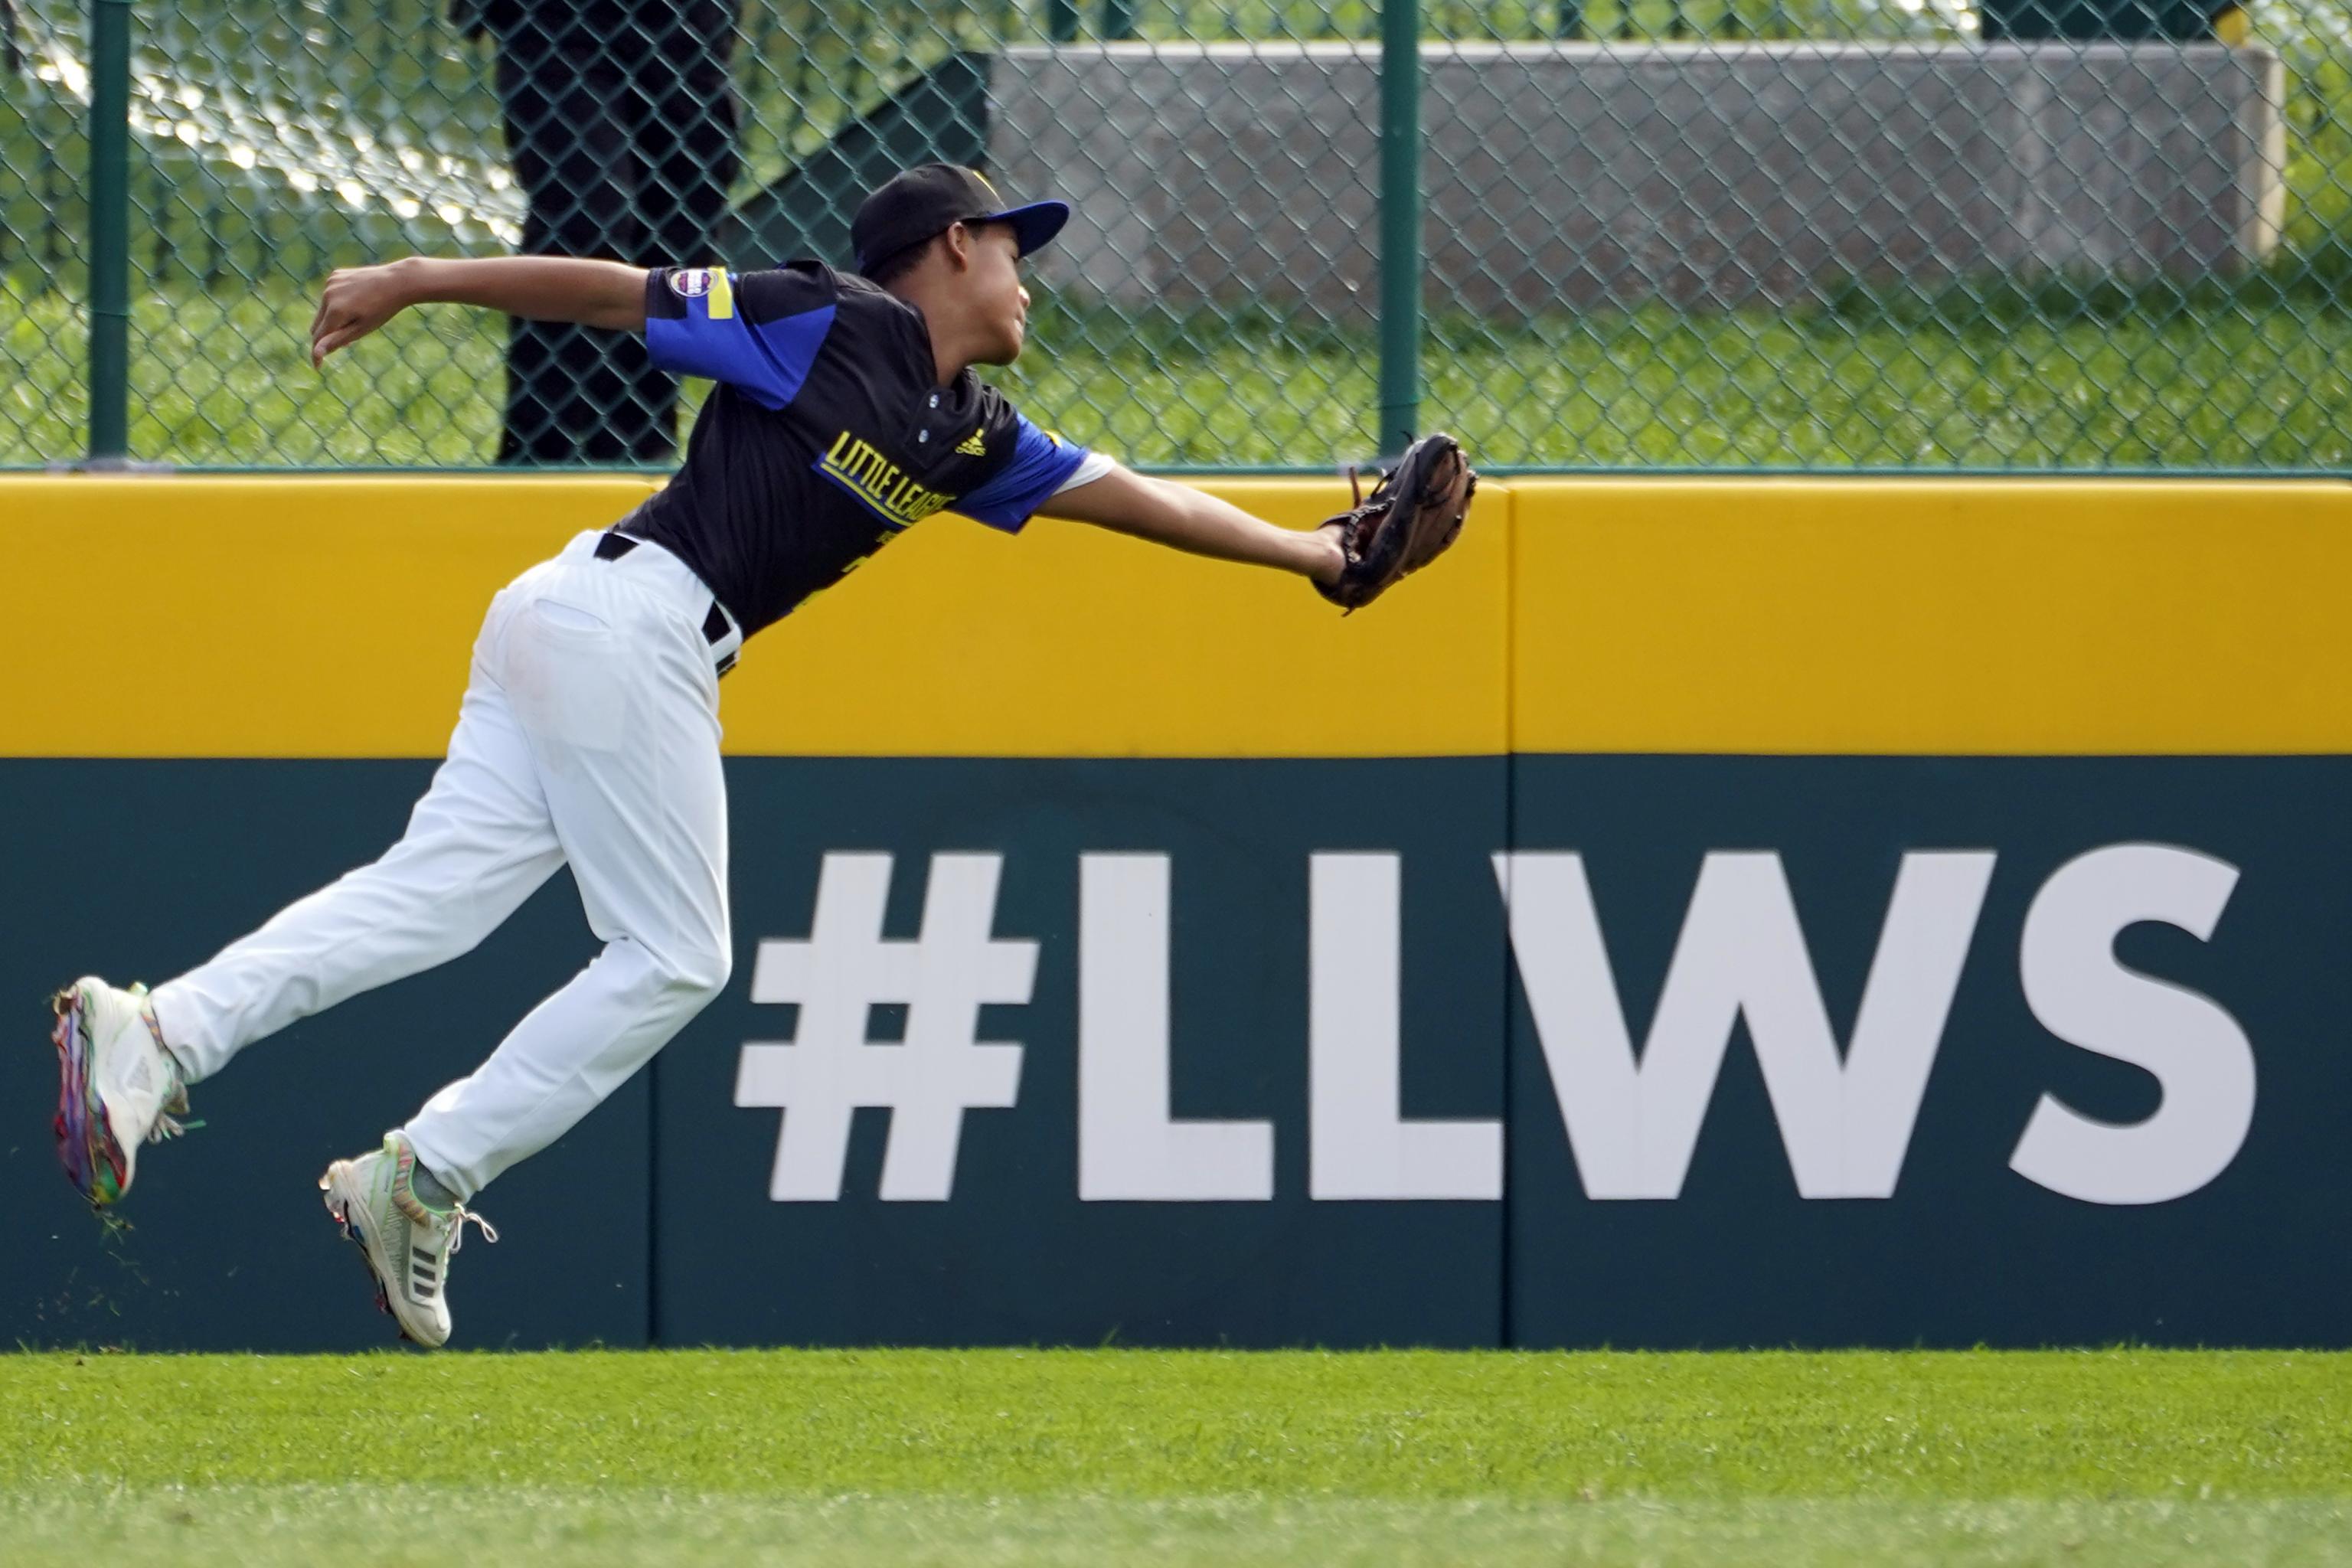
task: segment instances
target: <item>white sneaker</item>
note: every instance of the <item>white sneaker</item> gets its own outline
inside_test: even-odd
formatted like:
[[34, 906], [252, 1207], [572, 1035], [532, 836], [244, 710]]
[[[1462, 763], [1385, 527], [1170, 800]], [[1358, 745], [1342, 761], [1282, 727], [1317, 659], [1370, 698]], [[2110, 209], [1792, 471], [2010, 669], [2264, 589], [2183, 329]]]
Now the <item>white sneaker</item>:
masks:
[[102, 1208], [121, 1200], [132, 1184], [139, 1146], [182, 1133], [188, 1126], [177, 1119], [189, 1110], [179, 1061], [165, 1048], [143, 985], [118, 989], [95, 977], [84, 977], [53, 996], [53, 1043], [58, 1051], [61, 1079], [58, 1110], [53, 1123], [61, 1163], [69, 1181], [93, 1207]]
[[345, 1237], [359, 1246], [376, 1284], [378, 1306], [394, 1318], [402, 1336], [425, 1348], [437, 1348], [446, 1343], [453, 1327], [446, 1299], [449, 1261], [458, 1248], [464, 1222], [473, 1221], [489, 1243], [498, 1241], [498, 1232], [485, 1220], [458, 1205], [445, 1210], [428, 1206], [413, 1192], [415, 1152], [405, 1137], [392, 1132], [381, 1151], [331, 1163], [319, 1184], [330, 1213], [341, 1225]]

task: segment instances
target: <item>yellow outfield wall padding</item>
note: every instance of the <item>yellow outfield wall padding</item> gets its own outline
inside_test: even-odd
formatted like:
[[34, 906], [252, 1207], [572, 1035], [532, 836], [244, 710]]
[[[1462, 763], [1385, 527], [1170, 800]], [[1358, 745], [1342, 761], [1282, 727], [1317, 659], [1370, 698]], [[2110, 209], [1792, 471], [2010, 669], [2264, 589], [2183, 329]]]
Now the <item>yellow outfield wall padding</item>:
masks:
[[1873, 480], [1516, 480], [1514, 745], [1522, 752], [1981, 754], [2329, 753], [2352, 751], [2352, 485], [2324, 481]]
[[[1084, 526], [1041, 521], [1016, 540], [951, 517], [929, 521], [756, 641], [721, 689], [729, 750], [739, 754], [1184, 756], [1444, 755], [1524, 752], [2003, 754], [2352, 752], [2352, 485], [2321, 482], [1539, 479], [1486, 486], [1458, 551], [1368, 612], [1344, 620], [1295, 579], [1173, 553]], [[479, 616], [495, 589], [578, 531], [613, 521], [653, 487], [634, 477], [0, 478], [0, 539], [26, 589], [0, 633], [7, 673], [0, 755], [436, 757], [446, 742]], [[1343, 500], [1334, 481], [1235, 481], [1210, 487], [1284, 524], [1307, 525]]]
[[[1501, 486], [1481, 495], [1474, 526], [1452, 558], [1371, 611], [1344, 620], [1296, 577], [1193, 558], [1091, 528], [1040, 519], [1015, 539], [951, 516], [929, 520], [752, 643], [721, 688], [728, 751], [735, 754], [1127, 756], [1495, 754], [1505, 749], [1509, 494]], [[482, 612], [497, 588], [582, 529], [607, 525], [654, 488], [635, 478], [0, 477], [0, 542], [29, 590], [0, 631], [9, 685], [0, 755], [432, 757], [444, 751]], [[1346, 502], [1339, 481], [1233, 481], [1204, 486], [1276, 522], [1306, 527]]]
[[0, 657], [9, 672], [9, 700], [0, 719], [0, 754], [129, 757], [427, 757], [444, 752], [482, 615], [497, 588], [583, 528], [599, 527], [624, 514], [656, 487], [634, 477], [478, 479], [376, 476], [251, 478], [46, 476], [0, 479], [0, 547], [23, 571], [17, 613], [0, 621]]
[[[1496, 755], [1506, 748], [1508, 495], [1480, 496], [1474, 526], [1447, 562], [1364, 612], [1345, 618], [1297, 576], [1192, 557], [1085, 525], [1038, 519], [1017, 539], [955, 519], [923, 524], [761, 637], [730, 686], [724, 717], [730, 750], [748, 753], [1138, 756]], [[1233, 480], [1203, 487], [1283, 526], [1307, 527], [1348, 503], [1348, 487], [1336, 481]]]

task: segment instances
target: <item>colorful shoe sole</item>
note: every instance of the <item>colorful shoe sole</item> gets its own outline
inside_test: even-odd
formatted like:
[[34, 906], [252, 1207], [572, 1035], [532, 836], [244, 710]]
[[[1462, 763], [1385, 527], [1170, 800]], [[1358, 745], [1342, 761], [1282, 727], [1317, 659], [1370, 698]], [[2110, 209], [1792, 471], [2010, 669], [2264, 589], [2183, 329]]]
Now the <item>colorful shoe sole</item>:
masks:
[[327, 1193], [326, 1208], [344, 1239], [351, 1243], [356, 1250], [374, 1292], [375, 1304], [380, 1312], [394, 1319], [398, 1338], [407, 1342], [410, 1337], [392, 1309], [386, 1288], [371, 1257], [367, 1240], [357, 1223], [351, 1218], [348, 1203], [331, 1190], [335, 1169], [331, 1166], [328, 1173], [320, 1180], [320, 1188]]
[[60, 1080], [58, 1109], [53, 1123], [60, 1163], [71, 1185], [95, 1209], [105, 1208], [121, 1198], [129, 1163], [112, 1134], [91, 1082], [92, 1058], [79, 989], [70, 988], [58, 993], [51, 1000], [56, 1021], [51, 1038], [59, 1055]]

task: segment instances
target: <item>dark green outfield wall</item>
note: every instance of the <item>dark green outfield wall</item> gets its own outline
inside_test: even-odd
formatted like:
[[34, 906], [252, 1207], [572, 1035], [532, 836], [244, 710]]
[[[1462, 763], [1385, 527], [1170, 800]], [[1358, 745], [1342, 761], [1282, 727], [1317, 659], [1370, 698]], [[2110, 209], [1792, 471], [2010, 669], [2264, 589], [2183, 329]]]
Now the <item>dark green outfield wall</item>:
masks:
[[[1655, 1005], [1703, 849], [1780, 850], [1833, 1027], [1848, 1041], [1902, 849], [1992, 849], [1999, 854], [1892, 1200], [1801, 1200], [1746, 1031], [1726, 1059], [1679, 1201], [1594, 1203], [1581, 1199], [1521, 988], [1513, 987], [1510, 1337], [1526, 1344], [2095, 1344], [2125, 1340], [2185, 1344], [2345, 1344], [2352, 1342], [2352, 759], [1673, 759], [1521, 758], [1515, 773], [1515, 839], [1522, 848], [1584, 846], [1620, 987], [1639, 1033]], [[2139, 1068], [2064, 1044], [2038, 1022], [2020, 990], [2021, 934], [2029, 906], [2054, 872], [2087, 851], [2135, 841], [2190, 847], [2237, 866], [2241, 874], [2209, 942], [2161, 922], [2133, 924], [2114, 944], [2123, 963], [2212, 997], [2251, 1041], [2257, 1082], [2253, 1121], [2238, 1154], [2211, 1184], [2172, 1202], [2125, 1207], [2061, 1197], [2008, 1166], [2042, 1093], [2107, 1122], [2137, 1123], [2158, 1110], [2158, 1082]]]
[[[580, 966], [593, 946], [563, 874], [465, 962], [357, 999], [274, 1037], [200, 1090], [201, 1131], [143, 1152], [137, 1185], [116, 1222], [102, 1224], [79, 1205], [58, 1171], [50, 1131], [58, 1071], [45, 1037], [47, 992], [82, 972], [158, 981], [197, 963], [300, 894], [376, 854], [397, 837], [433, 766], [418, 762], [0, 762], [0, 795], [9, 801], [7, 944], [0, 955], [0, 994], [11, 1001], [18, 1047], [0, 1054], [0, 1102], [11, 1108], [0, 1145], [0, 1334], [35, 1343], [121, 1342], [153, 1348], [349, 1349], [388, 1338], [356, 1257], [326, 1216], [314, 1184], [328, 1160], [369, 1147], [444, 1081], [470, 1068], [509, 1023]], [[534, 1211], [497, 1247], [467, 1246], [480, 1288], [463, 1300], [469, 1344], [644, 1343], [646, 1329], [647, 1083], [640, 1079], [496, 1193], [500, 1203]]]
[[[738, 963], [731, 987], [635, 1084], [482, 1198], [506, 1239], [468, 1245], [457, 1301], [462, 1344], [1023, 1342], [1630, 1345], [2352, 1342], [2352, 759], [1537, 758], [1424, 761], [730, 761]], [[77, 973], [164, 979], [392, 840], [431, 769], [421, 762], [79, 762], [0, 761], [7, 910], [0, 997], [15, 997], [19, 1042], [0, 1068], [0, 1334], [25, 1342], [340, 1350], [389, 1337], [312, 1184], [327, 1160], [369, 1145], [590, 956], [592, 942], [562, 877], [474, 955], [293, 1027], [198, 1090], [202, 1132], [152, 1152], [116, 1227], [82, 1210], [55, 1169], [44, 994]], [[1990, 852], [1979, 911], [1944, 934], [1964, 955], [1890, 1197], [1801, 1197], [1788, 1143], [1813, 1138], [1815, 1184], [1868, 1186], [1872, 1125], [1786, 1134], [1746, 1024], [1731, 1035], [1675, 1197], [1594, 1198], [1612, 1168], [1572, 1154], [1550, 1062], [1595, 1049], [1591, 1033], [1540, 1029], [1522, 972], [1568, 963], [1566, 938], [1512, 952], [1492, 856], [1577, 853], [1633, 1041], [1648, 1035], [1706, 857], [1755, 871], [1775, 851], [1832, 1034], [1852, 1040], [1905, 853]], [[971, 1039], [1018, 1044], [1015, 1102], [915, 1124], [877, 1107], [854, 1112], [836, 1199], [772, 1200], [780, 1136], [814, 1135], [820, 1113], [737, 1103], [747, 1044], [796, 1039], [790, 950], [810, 939], [822, 881], [845, 899], [874, 852], [893, 855], [882, 936], [915, 942], [935, 884], [972, 889], [975, 857], [1000, 857], [992, 937], [1034, 956], [927, 953], [933, 979], [992, 965], [1027, 1002], [992, 1002], [936, 1036], [885, 1004], [866, 1030], [947, 1052], [919, 1082], [963, 1082]], [[2158, 1076], [2062, 1040], [2038, 1019], [2019, 976], [2028, 911], [2070, 862], [2132, 843], [2173, 847], [2148, 866], [2193, 885], [2217, 861], [2236, 871], [2208, 941], [2159, 919], [2129, 925], [2116, 957], [2173, 988], [2158, 994], [2090, 959], [2074, 976], [2111, 1000], [2115, 1039], [2185, 1031], [2185, 1084], [2243, 1039], [2255, 1072], [2252, 1123], [2217, 1175], [2168, 1202], [2090, 1203], [2010, 1168], [2042, 1095], [2119, 1127], [2162, 1114]], [[1507, 1122], [1495, 1197], [1317, 1199], [1318, 1158], [1342, 1149], [1406, 1188], [1483, 1182], [1475, 1125], [1435, 1173], [1373, 1137], [1315, 1123], [1309, 1067], [1318, 963], [1326, 1005], [1398, 994], [1404, 1116]], [[1134, 1129], [1084, 1159], [1079, 1132], [1166, 1018], [1176, 1153], [1153, 1164]], [[1397, 858], [1402, 991], [1379, 978], [1381, 855]], [[1171, 1189], [1211, 1179], [1251, 1188], [1265, 1140], [1267, 1195], [1183, 1201]], [[1349, 1084], [1379, 1067], [1360, 1016], [1336, 1038]], [[1171, 1186], [1158, 1201], [1084, 1199], [1082, 1182], [1150, 1180]], [[1644, 1159], [1669, 1142], [1663, 1089], [1633, 1117]], [[1327, 859], [1328, 941], [1312, 943], [1314, 855]], [[887, 1182], [952, 1184], [946, 1201], [885, 1201]], [[1876, 978], [1890, 1008], [1925, 982], [1894, 964]], [[1160, 855], [1171, 897], [1164, 931], [1147, 919]], [[1091, 994], [1095, 1067], [1080, 1072], [1081, 992]], [[1725, 954], [1768, 952], [1735, 924]], [[1229, 1142], [1202, 1160], [1181, 1152], [1197, 1135]], [[1169, 1005], [1147, 983], [1164, 946]], [[1775, 1060], [1802, 1057], [1777, 1024]], [[1696, 956], [1676, 984], [1705, 989]]]

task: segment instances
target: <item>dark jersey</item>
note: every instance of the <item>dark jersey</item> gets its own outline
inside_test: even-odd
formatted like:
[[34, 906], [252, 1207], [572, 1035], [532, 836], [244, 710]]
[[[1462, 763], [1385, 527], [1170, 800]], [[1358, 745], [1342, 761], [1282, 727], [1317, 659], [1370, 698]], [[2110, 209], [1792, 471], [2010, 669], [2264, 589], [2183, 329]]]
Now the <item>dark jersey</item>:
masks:
[[654, 269], [647, 285], [646, 341], [656, 366], [719, 382], [697, 418], [680, 471], [619, 526], [671, 550], [697, 572], [749, 637], [841, 577], [899, 531], [942, 510], [1014, 531], [1072, 476], [1087, 453], [1034, 426], [969, 370], [939, 387], [928, 330], [918, 310], [863, 279], [808, 260], [740, 276], [719, 269]]

